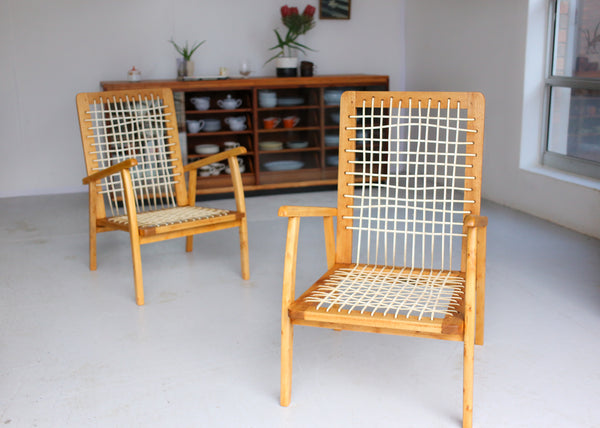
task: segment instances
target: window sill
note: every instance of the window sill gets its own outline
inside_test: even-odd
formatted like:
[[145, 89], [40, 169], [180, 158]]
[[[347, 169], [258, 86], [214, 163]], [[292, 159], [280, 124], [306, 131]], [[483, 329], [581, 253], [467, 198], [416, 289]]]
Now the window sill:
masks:
[[532, 173], [545, 176], [584, 187], [595, 190], [600, 190], [600, 181], [592, 178], [581, 176], [546, 166], [540, 165], [533, 165], [531, 166], [522, 166], [521, 169]]

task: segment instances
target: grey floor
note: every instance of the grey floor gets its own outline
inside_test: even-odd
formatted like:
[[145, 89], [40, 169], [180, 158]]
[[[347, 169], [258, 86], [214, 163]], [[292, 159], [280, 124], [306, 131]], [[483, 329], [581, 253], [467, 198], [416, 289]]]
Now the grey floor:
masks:
[[[279, 372], [280, 295], [286, 222], [275, 215], [280, 204], [335, 205], [334, 191], [248, 198], [251, 263], [251, 281], [241, 281], [236, 231], [223, 231], [196, 237], [194, 253], [185, 253], [182, 239], [142, 247], [147, 305], [135, 306], [127, 234], [116, 233], [99, 236], [99, 268], [94, 272], [88, 271], [87, 236], [87, 198], [85, 194], [0, 199], [0, 424], [9, 427], [348, 427], [377, 426], [422, 427], [459, 427], [461, 414], [461, 343], [296, 327], [292, 405], [283, 409], [278, 402]], [[482, 212], [489, 217], [488, 247], [486, 344], [476, 348], [474, 425], [484, 427], [600, 427], [600, 241], [488, 202]], [[298, 289], [317, 278], [325, 268], [321, 221], [308, 219], [301, 224]], [[230, 207], [231, 200], [215, 201], [215, 206]]]

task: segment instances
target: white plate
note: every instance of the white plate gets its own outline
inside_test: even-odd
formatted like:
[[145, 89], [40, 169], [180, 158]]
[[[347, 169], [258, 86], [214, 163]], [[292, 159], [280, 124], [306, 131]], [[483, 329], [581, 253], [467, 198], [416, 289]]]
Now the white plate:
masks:
[[292, 149], [299, 149], [308, 147], [309, 143], [308, 141], [288, 141], [290, 142], [286, 142], [286, 147]]
[[294, 106], [301, 105], [305, 102], [303, 98], [295, 97], [281, 97], [277, 99], [277, 104], [280, 106]]
[[281, 161], [274, 161], [263, 164], [264, 169], [268, 171], [277, 171], [294, 170], [302, 168], [304, 166], [304, 162], [291, 160], [283, 160]]

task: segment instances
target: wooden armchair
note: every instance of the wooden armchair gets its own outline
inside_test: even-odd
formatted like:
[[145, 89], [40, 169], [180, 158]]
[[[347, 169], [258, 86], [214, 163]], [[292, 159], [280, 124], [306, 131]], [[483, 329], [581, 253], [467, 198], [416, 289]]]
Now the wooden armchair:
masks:
[[[249, 279], [249, 267], [246, 213], [242, 182], [237, 157], [247, 151], [241, 147], [207, 157], [184, 166], [180, 148], [173, 96], [170, 89], [140, 90], [133, 89], [124, 91], [81, 93], [77, 95], [77, 107], [87, 174], [82, 183], [89, 185], [89, 200], [90, 270], [96, 270], [96, 233], [118, 230], [130, 232], [136, 300], [138, 305], [144, 305], [144, 299], [140, 245], [175, 238], [186, 237], [186, 251], [192, 251], [194, 234], [239, 227], [242, 278]], [[236, 205], [236, 211], [201, 207], [195, 205], [197, 174], [197, 168], [224, 160], [229, 164]], [[188, 183], [186, 188], [184, 173], [188, 173]]]
[[[291, 394], [293, 325], [299, 325], [460, 341], [464, 342], [463, 403], [463, 426], [470, 427], [472, 423], [473, 367], [474, 344], [483, 344], [485, 251], [487, 217], [480, 217], [480, 200], [484, 114], [484, 97], [479, 93], [347, 92], [343, 95], [340, 110], [340, 136], [337, 208], [282, 206], [279, 211], [280, 216], [288, 217], [282, 300], [281, 385], [281, 405], [288, 406]], [[323, 216], [328, 271], [311, 287], [295, 300], [295, 275], [300, 217]], [[333, 226], [337, 217], [337, 235]]]

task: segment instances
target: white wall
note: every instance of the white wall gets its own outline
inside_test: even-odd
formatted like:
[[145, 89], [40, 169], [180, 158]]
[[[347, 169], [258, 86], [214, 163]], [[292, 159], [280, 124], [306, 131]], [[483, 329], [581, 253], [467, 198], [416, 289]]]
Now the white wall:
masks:
[[[274, 75], [274, 64], [262, 65], [270, 57], [268, 48], [275, 44], [274, 28], [282, 28], [279, 19], [280, 0], [223, 0], [217, 1], [167, 0], [1, 0], [0, 9], [0, 197], [36, 194], [86, 191], [81, 184], [84, 168], [75, 107], [75, 93], [99, 90], [101, 80], [124, 80], [128, 69], [134, 65], [141, 70], [143, 79], [169, 79], [175, 76], [176, 52], [167, 41], [172, 37], [177, 41], [208, 40], [194, 55], [197, 74], [215, 75], [221, 65], [237, 71], [239, 60], [246, 56], [252, 60], [257, 75]], [[317, 51], [307, 57], [316, 63], [318, 74], [369, 73], [390, 75], [391, 89], [402, 89], [404, 80], [403, 0], [379, 0], [375, 2], [354, 0], [351, 21], [320, 21], [302, 40]], [[316, 0], [289, 4], [302, 10], [307, 3], [317, 5]]]
[[406, 90], [470, 90], [483, 92], [486, 98], [486, 116], [483, 195], [487, 198], [596, 237], [600, 237], [600, 183], [583, 180], [539, 167], [543, 91], [546, 12], [547, 0], [503, 0], [405, 0], [406, 28]]

